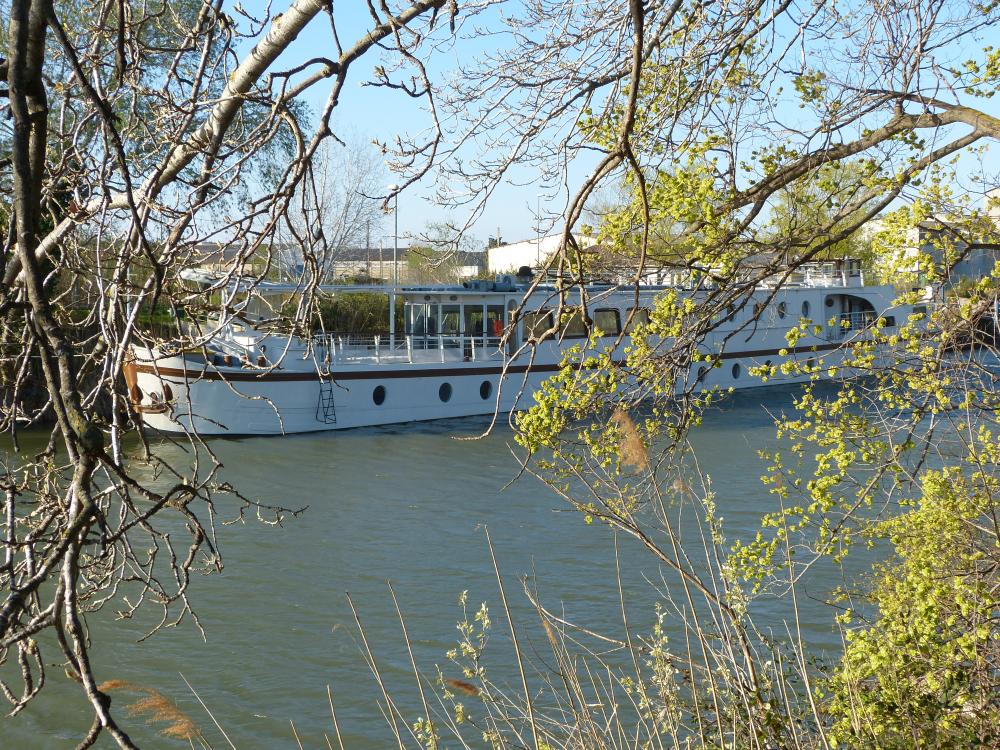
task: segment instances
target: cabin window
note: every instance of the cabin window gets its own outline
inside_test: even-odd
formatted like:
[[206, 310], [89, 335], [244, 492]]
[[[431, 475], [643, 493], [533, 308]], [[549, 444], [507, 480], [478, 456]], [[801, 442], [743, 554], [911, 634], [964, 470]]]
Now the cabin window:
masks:
[[407, 321], [409, 328], [408, 333], [420, 336], [434, 333], [433, 329], [433, 320], [430, 315], [430, 306], [426, 304], [411, 304]]
[[502, 305], [486, 305], [486, 335], [490, 337], [494, 337], [498, 338], [502, 336], [505, 328], [504, 321], [504, 309]]
[[811, 309], [810, 304], [808, 300], [803, 300], [801, 308], [801, 314], [803, 318], [808, 318], [810, 314]]
[[524, 322], [524, 334], [526, 339], [539, 339], [544, 332], [552, 328], [553, 321], [552, 312], [548, 310], [542, 310], [525, 312], [523, 316]]
[[733, 379], [738, 379], [741, 374], [741, 366], [738, 362], [733, 364], [731, 370], [731, 374]]
[[631, 311], [631, 320], [628, 321], [626, 331], [627, 333], [631, 333], [634, 328], [638, 326], [647, 326], [649, 322], [649, 311], [644, 308], [635, 308]]
[[479, 390], [480, 396], [482, 400], [487, 400], [491, 396], [492, 392], [492, 385], [491, 381], [487, 380], [481, 383]]
[[883, 316], [884, 323], [884, 327], [891, 328], [896, 326], [895, 316]]
[[452, 395], [452, 387], [450, 383], [445, 382], [440, 385], [439, 390], [439, 399], [443, 402], [448, 402]]
[[373, 391], [372, 398], [375, 405], [379, 406], [383, 404], [385, 400], [386, 396], [386, 388], [382, 385], [378, 385]]
[[786, 303], [783, 301], [777, 305], [777, 313], [779, 318], [783, 319], [786, 315]]
[[583, 319], [581, 308], [573, 308], [568, 317], [563, 324], [562, 333], [565, 338], [583, 338], [587, 336], [587, 329]]
[[441, 305], [441, 333], [445, 335], [452, 336], [460, 335], [461, 331], [461, 307], [458, 305]]
[[483, 307], [479, 305], [466, 304], [464, 307], [464, 332], [466, 336], [482, 336], [484, 331], [483, 325], [484, 317]]
[[617, 336], [621, 331], [619, 313], [617, 309], [597, 309], [594, 314], [594, 325], [606, 336]]

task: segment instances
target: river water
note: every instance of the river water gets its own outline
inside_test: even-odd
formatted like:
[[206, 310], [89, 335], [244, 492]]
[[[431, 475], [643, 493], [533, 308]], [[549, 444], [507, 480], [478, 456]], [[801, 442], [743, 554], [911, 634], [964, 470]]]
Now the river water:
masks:
[[[228, 746], [183, 681], [189, 681], [238, 748], [296, 747], [291, 721], [306, 748], [326, 747], [323, 732], [332, 733], [325, 688], [332, 688], [348, 747], [358, 750], [391, 746], [385, 723], [376, 702], [381, 696], [365, 664], [346, 593], [354, 600], [381, 668], [408, 716], [417, 717], [419, 705], [387, 581], [394, 585], [421, 668], [432, 675], [437, 664], [449, 674], [445, 653], [457, 639], [458, 595], [467, 589], [470, 605], [489, 601], [495, 627], [489, 657], [501, 679], [513, 661], [483, 528], [488, 525], [517, 621], [531, 641], [533, 616], [517, 578], [530, 575], [547, 607], [593, 629], [621, 635], [613, 537], [606, 528], [589, 524], [530, 476], [518, 479], [511, 432], [502, 425], [486, 440], [455, 440], [480, 433], [487, 421], [471, 419], [288, 437], [217, 440], [211, 444], [224, 463], [223, 476], [249, 495], [290, 507], [308, 506], [307, 512], [277, 528], [251, 522], [219, 527], [224, 572], [192, 581], [192, 598], [209, 640], [188, 622], [137, 644], [150, 617], [116, 621], [112, 606], [88, 619], [99, 680], [118, 679], [161, 690], [192, 716], [217, 748]], [[758, 480], [765, 467], [757, 452], [775, 443], [772, 415], [790, 408], [796, 388], [774, 387], [739, 393], [708, 415], [693, 442], [703, 470], [711, 475], [729, 539], [750, 538], [773, 501]], [[91, 721], [80, 690], [53, 665], [45, 691], [17, 717], [0, 719], [0, 748], [71, 748]], [[628, 540], [621, 540], [622, 578], [634, 631], [648, 634], [655, 619], [657, 564]], [[841, 644], [829, 611], [815, 601], [837, 580], [821, 573], [800, 591], [805, 637], [813, 647], [834, 655]], [[159, 737], [141, 719], [120, 716], [142, 747], [186, 747], [188, 743]], [[781, 634], [791, 611], [783, 602], [763, 607], [764, 620]], [[153, 447], [168, 460], [186, 461], [181, 449], [164, 442]]]

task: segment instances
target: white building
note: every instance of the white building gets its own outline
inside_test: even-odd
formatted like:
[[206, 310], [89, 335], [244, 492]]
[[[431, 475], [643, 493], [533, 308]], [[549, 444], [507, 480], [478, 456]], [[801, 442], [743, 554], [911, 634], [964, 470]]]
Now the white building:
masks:
[[[943, 246], [951, 246], [955, 255], [959, 257], [950, 270], [948, 279], [945, 285], [949, 287], [965, 278], [978, 279], [990, 274], [1000, 259], [1000, 246], [994, 237], [980, 243], [973, 243], [971, 247], [959, 238], [962, 232], [960, 217], [935, 217], [923, 221], [917, 226], [907, 230], [904, 257], [913, 257], [915, 267], [917, 253], [925, 254], [939, 264], [943, 262]], [[984, 211], [1000, 234], [1000, 188], [994, 188], [984, 195]], [[886, 228], [880, 220], [873, 220], [862, 230], [865, 236], [871, 238]], [[949, 229], [949, 224], [958, 227], [954, 231]]]
[[[502, 244], [494, 247], [490, 247], [487, 251], [487, 259], [488, 273], [493, 274], [515, 272], [524, 265], [534, 269], [544, 265], [547, 260], [558, 251], [563, 234], [551, 235], [509, 244]], [[595, 238], [584, 236], [576, 236], [577, 242], [583, 247], [593, 246], [596, 242]]]

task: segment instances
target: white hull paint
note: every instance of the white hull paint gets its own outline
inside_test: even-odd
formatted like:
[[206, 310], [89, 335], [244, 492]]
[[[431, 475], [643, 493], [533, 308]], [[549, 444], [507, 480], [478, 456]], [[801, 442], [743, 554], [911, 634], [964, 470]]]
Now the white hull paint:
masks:
[[[398, 347], [390, 353], [379, 353], [378, 346], [332, 348], [321, 357], [298, 340], [271, 336], [235, 337], [252, 361], [256, 351], [283, 351], [275, 364], [259, 353], [254, 365], [225, 364], [190, 355], [161, 356], [157, 351], [137, 347], [133, 349], [136, 404], [147, 426], [165, 432], [197, 432], [202, 435], [269, 435], [330, 430], [508, 412], [532, 405], [532, 393], [555, 371], [562, 352], [557, 342], [540, 343], [529, 371], [527, 355], [509, 362], [492, 340], [462, 333], [458, 336], [400, 334]], [[720, 365], [703, 371], [696, 362], [689, 376], [701, 388], [739, 389], [807, 381], [809, 377], [778, 375], [764, 382], [748, 370], [769, 363], [779, 368], [786, 359], [835, 366], [843, 360], [842, 344], [863, 331], [844, 328], [840, 320], [853, 320], [851, 306], [868, 305], [877, 316], [903, 322], [911, 310], [887, 310], [893, 292], [889, 287], [796, 286], [778, 291], [754, 324], [748, 322], [754, 301], [704, 341], [705, 352], [722, 352]], [[461, 303], [472, 309], [496, 302], [508, 310], [520, 294], [466, 294]], [[822, 332], [811, 331], [789, 349], [786, 332], [802, 318], [816, 317]], [[632, 291], [611, 295], [594, 307], [616, 308], [623, 322]], [[774, 293], [771, 289], [754, 293], [761, 304]], [[644, 290], [642, 300], [649, 306], [657, 292]], [[421, 290], [409, 295], [414, 299], [432, 299]], [[522, 323], [517, 323], [517, 336], [523, 336]], [[529, 301], [528, 310], [544, 308]], [[835, 326], [827, 325], [829, 317], [838, 320]]]

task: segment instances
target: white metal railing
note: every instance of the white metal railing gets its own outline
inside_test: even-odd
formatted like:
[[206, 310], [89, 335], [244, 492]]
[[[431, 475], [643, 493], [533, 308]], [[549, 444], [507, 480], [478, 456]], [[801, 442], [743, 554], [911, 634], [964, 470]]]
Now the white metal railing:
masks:
[[[859, 266], [846, 265], [835, 263], [807, 263], [800, 268], [801, 276], [801, 283], [806, 286], [819, 287], [828, 286], [841, 287], [864, 286], [864, 275]], [[792, 282], [799, 280], [793, 277]]]
[[499, 337], [478, 335], [474, 336], [454, 334], [404, 334], [393, 337], [383, 334], [367, 336], [327, 334], [314, 337], [313, 342], [319, 360], [332, 363], [369, 361], [380, 362], [481, 361], [503, 358]]
[[836, 323], [831, 332], [831, 338], [841, 339], [872, 326], [879, 319], [874, 311], [855, 311], [857, 312], [843, 313], [837, 318]]

